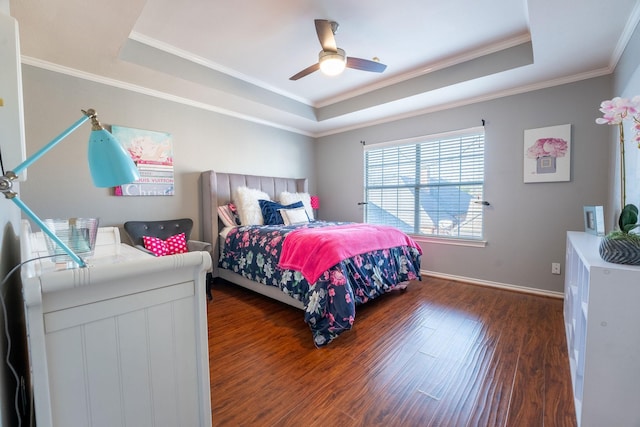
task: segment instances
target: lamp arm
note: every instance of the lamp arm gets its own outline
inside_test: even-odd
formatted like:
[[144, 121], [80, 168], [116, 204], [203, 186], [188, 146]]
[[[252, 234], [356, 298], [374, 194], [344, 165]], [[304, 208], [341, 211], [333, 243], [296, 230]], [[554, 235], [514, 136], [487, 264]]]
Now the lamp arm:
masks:
[[81, 267], [87, 267], [86, 263], [76, 254], [53, 232], [49, 228], [17, 195], [10, 198], [30, 219], [40, 227], [43, 232], [50, 238], [76, 263]]
[[18, 197], [16, 192], [12, 191], [12, 183], [17, 179], [18, 174], [34, 163], [74, 131], [88, 120], [95, 114], [92, 109], [87, 112], [82, 111], [85, 115], [55, 138], [12, 170], [0, 177], [0, 191], [6, 198], [11, 200], [48, 236], [76, 263], [81, 267], [86, 267], [86, 263], [65, 244], [54, 232], [50, 230], [38, 216]]
[[28, 158], [23, 162], [14, 168], [12, 172], [17, 175], [35, 162], [65, 138], [88, 120], [89, 120], [90, 116], [86, 115], [80, 119], [46, 145], [39, 150]]

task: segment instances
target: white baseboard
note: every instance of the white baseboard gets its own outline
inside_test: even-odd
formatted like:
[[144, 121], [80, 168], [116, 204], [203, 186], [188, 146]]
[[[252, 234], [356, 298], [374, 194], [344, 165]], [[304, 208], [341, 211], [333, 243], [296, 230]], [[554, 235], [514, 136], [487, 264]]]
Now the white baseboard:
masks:
[[476, 285], [484, 286], [503, 289], [513, 291], [530, 294], [554, 298], [564, 299], [564, 294], [560, 292], [544, 290], [533, 288], [515, 285], [489, 281], [466, 277], [453, 275], [431, 271], [422, 270], [419, 272], [423, 275], [468, 283]]

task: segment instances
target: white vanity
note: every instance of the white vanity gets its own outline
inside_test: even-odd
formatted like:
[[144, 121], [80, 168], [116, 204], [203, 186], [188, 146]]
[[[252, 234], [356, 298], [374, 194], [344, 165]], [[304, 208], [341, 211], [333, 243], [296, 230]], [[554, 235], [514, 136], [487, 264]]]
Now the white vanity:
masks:
[[[211, 267], [211, 258], [207, 252], [194, 252], [157, 258], [120, 243], [118, 228], [105, 227], [99, 230], [94, 256], [88, 259], [86, 268], [57, 269], [50, 259], [28, 262], [22, 269], [29, 350], [37, 426], [137, 426], [211, 426], [211, 414], [205, 282], [206, 273]], [[47, 254], [41, 233], [32, 233], [25, 221], [21, 235], [22, 261]]]

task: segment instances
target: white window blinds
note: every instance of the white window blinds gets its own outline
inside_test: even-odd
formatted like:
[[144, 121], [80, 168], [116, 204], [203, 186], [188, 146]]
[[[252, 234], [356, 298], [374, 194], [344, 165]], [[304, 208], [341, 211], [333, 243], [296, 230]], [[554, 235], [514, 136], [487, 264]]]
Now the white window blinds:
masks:
[[483, 239], [483, 216], [482, 205], [472, 202], [483, 200], [484, 166], [484, 128], [474, 128], [462, 131], [424, 137], [407, 141], [366, 146], [364, 151], [365, 218], [366, 223], [393, 225], [408, 233], [460, 239]]

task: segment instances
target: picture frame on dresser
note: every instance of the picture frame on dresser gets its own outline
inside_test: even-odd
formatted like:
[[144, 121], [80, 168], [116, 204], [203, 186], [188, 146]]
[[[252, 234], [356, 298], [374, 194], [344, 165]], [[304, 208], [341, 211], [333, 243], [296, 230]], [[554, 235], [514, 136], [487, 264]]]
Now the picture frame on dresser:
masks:
[[584, 220], [585, 232], [591, 234], [599, 236], [604, 236], [605, 232], [604, 229], [604, 215], [603, 206], [583, 206], [583, 216]]

